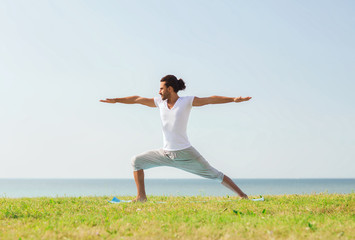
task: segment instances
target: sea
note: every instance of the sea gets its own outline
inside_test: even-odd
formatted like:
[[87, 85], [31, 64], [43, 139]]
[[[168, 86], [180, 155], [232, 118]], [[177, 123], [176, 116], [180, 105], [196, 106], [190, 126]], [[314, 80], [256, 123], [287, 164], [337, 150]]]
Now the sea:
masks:
[[[136, 187], [133, 179], [0, 179], [0, 198], [16, 198], [49, 197], [62, 197], [97, 196], [134, 196], [136, 193]], [[355, 179], [232, 179], [248, 196], [271, 195], [300, 194], [336, 193], [341, 194], [354, 193], [355, 189]], [[147, 195], [162, 196], [234, 196], [235, 194], [225, 187], [216, 181], [205, 179], [146, 179], [145, 184]]]

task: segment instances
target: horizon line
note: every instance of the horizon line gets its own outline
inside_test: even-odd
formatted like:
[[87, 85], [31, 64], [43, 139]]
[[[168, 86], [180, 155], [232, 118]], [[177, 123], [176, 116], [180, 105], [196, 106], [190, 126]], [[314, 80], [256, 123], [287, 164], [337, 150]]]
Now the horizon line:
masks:
[[[132, 176], [132, 178], [1, 178], [0, 176], [0, 180], [134, 180]], [[305, 178], [301, 177], [303, 178], [233, 178], [231, 179], [248, 180], [313, 180], [318, 179], [316, 180], [323, 179], [336, 179], [351, 180], [355, 180], [355, 176], [354, 178], [332, 178], [334, 177], [328, 178], [323, 178], [325, 177], [319, 178]], [[147, 180], [208, 180], [215, 181], [211, 179], [200, 178], [144, 178]]]

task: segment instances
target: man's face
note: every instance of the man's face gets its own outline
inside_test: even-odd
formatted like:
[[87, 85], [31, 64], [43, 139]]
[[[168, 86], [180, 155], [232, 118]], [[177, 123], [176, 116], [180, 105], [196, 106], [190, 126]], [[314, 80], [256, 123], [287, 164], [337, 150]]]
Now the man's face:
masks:
[[159, 92], [160, 96], [161, 94], [162, 100], [165, 100], [169, 98], [171, 94], [170, 95], [170, 91], [169, 91], [171, 87], [167, 88], [165, 84], [165, 82], [161, 82], [160, 84], [160, 88]]

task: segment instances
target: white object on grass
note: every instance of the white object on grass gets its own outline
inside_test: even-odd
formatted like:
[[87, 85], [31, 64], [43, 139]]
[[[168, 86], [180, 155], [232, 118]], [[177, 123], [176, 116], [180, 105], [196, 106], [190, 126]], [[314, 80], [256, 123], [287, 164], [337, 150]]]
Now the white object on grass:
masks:
[[250, 199], [253, 201], [264, 201], [264, 197], [261, 196], [261, 198], [255, 199]]

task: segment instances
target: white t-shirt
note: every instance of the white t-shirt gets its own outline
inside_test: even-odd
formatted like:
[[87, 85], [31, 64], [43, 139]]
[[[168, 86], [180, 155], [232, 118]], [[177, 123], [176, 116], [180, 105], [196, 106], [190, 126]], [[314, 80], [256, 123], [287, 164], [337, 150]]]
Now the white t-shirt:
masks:
[[191, 146], [187, 136], [187, 125], [190, 112], [194, 96], [184, 96], [178, 98], [173, 107], [169, 109], [167, 104], [167, 100], [162, 100], [161, 97], [155, 97], [154, 99], [155, 105], [159, 108], [162, 124], [163, 135], [164, 145], [163, 150], [174, 151], [181, 150]]

